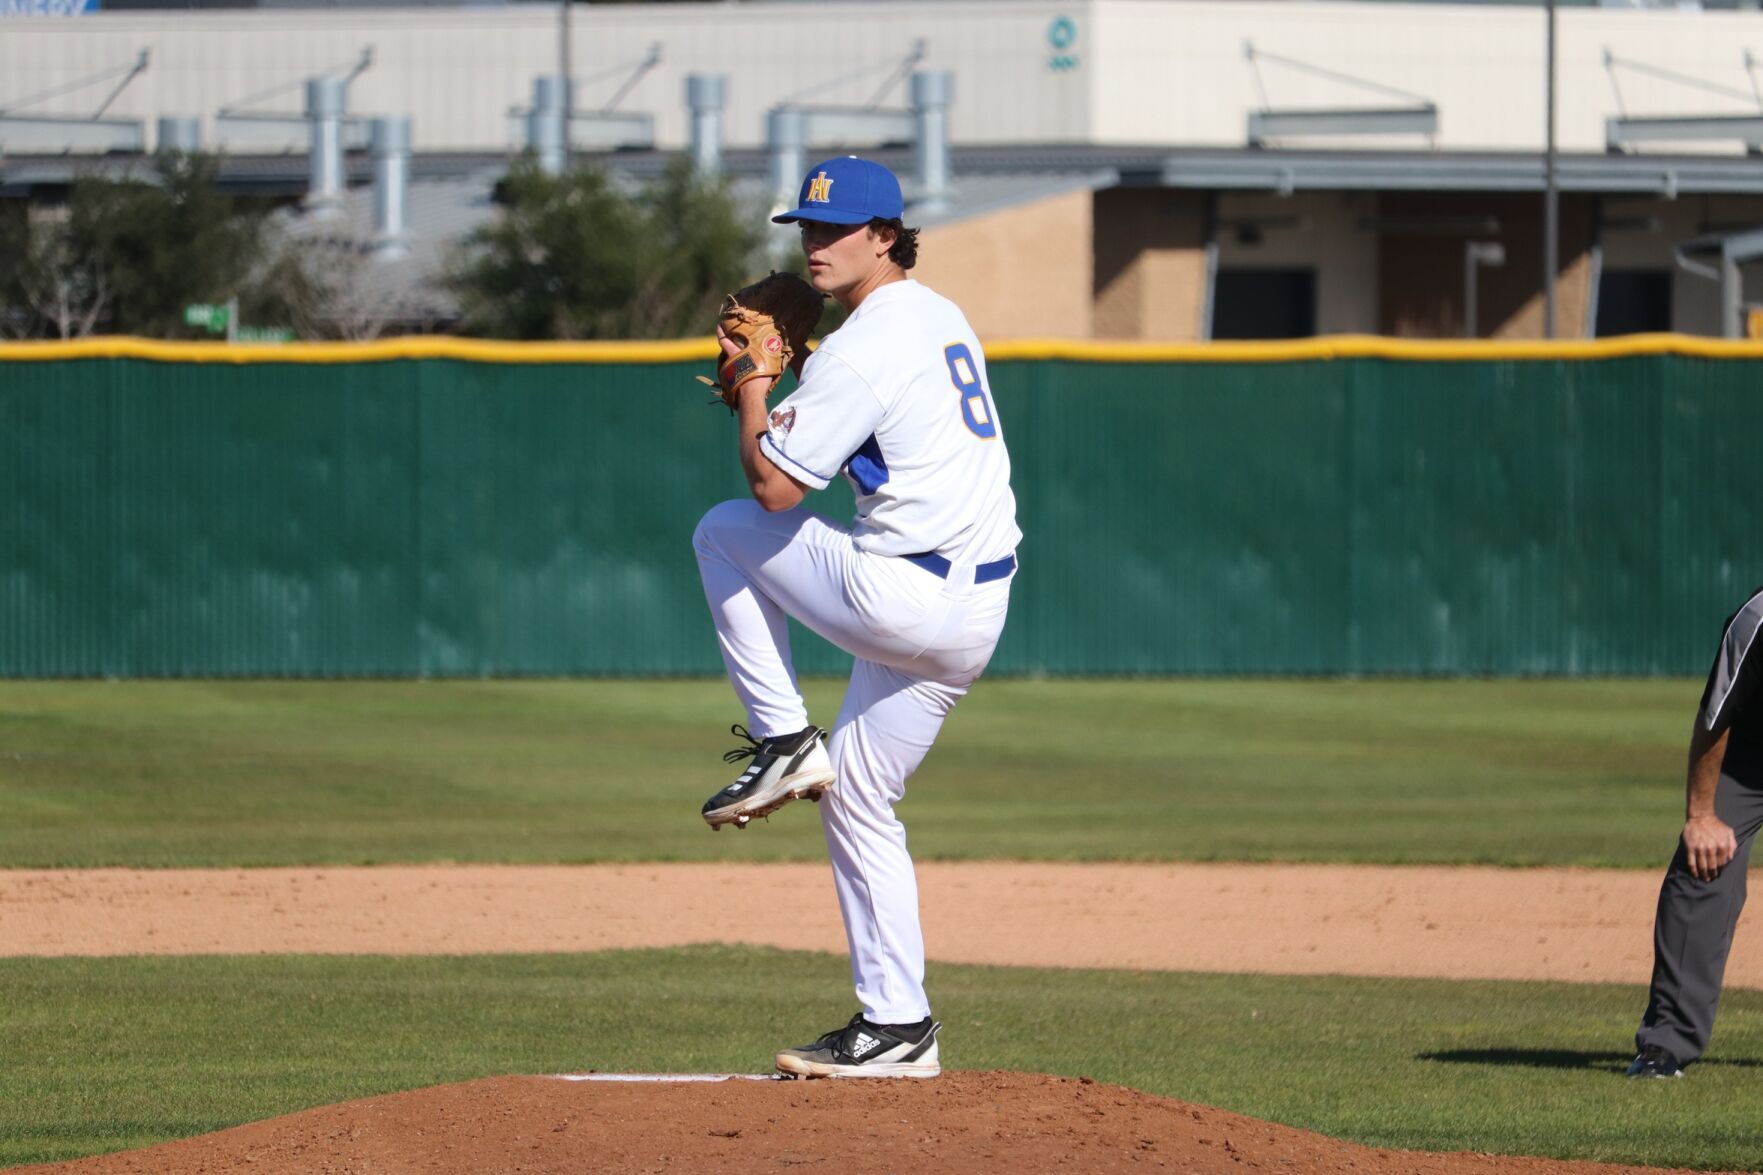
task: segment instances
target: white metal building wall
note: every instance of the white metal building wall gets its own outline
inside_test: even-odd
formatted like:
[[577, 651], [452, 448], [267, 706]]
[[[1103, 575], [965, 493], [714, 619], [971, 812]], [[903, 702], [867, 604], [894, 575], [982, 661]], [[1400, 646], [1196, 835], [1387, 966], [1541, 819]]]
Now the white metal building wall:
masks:
[[[654, 44], [662, 47], [660, 65], [643, 73], [616, 109], [654, 114], [659, 145], [682, 147], [690, 135], [684, 95], [687, 74], [721, 72], [728, 78], [724, 141], [732, 147], [763, 144], [767, 109], [784, 102], [861, 106], [873, 103], [922, 38], [926, 52], [918, 67], [950, 69], [956, 74], [950, 133], [955, 142], [1084, 141], [1089, 131], [1088, 72], [1047, 66], [1046, 29], [1072, 5], [979, 2], [952, 6], [917, 3], [577, 6], [572, 15], [572, 62], [578, 111], [600, 108], [631, 78]], [[351, 84], [350, 114], [412, 114], [417, 150], [500, 150], [510, 145], [508, 110], [530, 102], [534, 77], [558, 72], [558, 16], [551, 4], [479, 10], [282, 10], [96, 15], [80, 19], [0, 19], [0, 108], [129, 62], [144, 47], [152, 54], [152, 66], [120, 94], [108, 115], [154, 121], [164, 115], [199, 115], [209, 136], [215, 111], [285, 82], [287, 91], [257, 109], [300, 112], [304, 77], [341, 70], [372, 45], [375, 63]], [[28, 108], [33, 113], [90, 114], [107, 89], [100, 84]], [[901, 110], [908, 105], [908, 84], [900, 76], [880, 104]]]
[[[760, 145], [766, 109], [783, 102], [866, 104], [921, 37], [927, 44], [922, 66], [955, 72], [951, 136], [959, 144], [1061, 142], [1242, 146], [1248, 112], [1264, 103], [1277, 107], [1389, 105], [1389, 95], [1267, 60], [1252, 66], [1243, 45], [1425, 98], [1442, 109], [1438, 147], [1453, 150], [1540, 150], [1543, 140], [1543, 18], [1541, 8], [1227, 0], [1073, 0], [1063, 3], [968, 0], [959, 4], [893, 0], [886, 2], [577, 6], [572, 45], [579, 109], [603, 105], [656, 43], [663, 56], [619, 104], [619, 110], [653, 113], [661, 146], [685, 145], [684, 77], [696, 71], [728, 75], [727, 144]], [[282, 84], [288, 88], [268, 108], [298, 113], [304, 77], [344, 68], [371, 44], [376, 62], [352, 85], [351, 114], [412, 114], [417, 150], [499, 150], [509, 145], [508, 109], [529, 102], [534, 77], [557, 71], [557, 10], [551, 3], [482, 9], [215, 10], [0, 19], [0, 109], [127, 63], [148, 48], [153, 64], [118, 96], [108, 114], [153, 122], [162, 115], [199, 115], [209, 135], [215, 110]], [[1743, 53], [1763, 54], [1763, 18], [1754, 13], [1578, 8], [1560, 12], [1560, 146], [1566, 150], [1601, 150], [1605, 118], [1617, 114], [1757, 113]], [[29, 107], [29, 112], [90, 114], [108, 89], [100, 83]], [[1727, 87], [1729, 96], [1634, 70], [1607, 71], [1604, 53]], [[1418, 146], [1412, 139], [1364, 139], [1292, 145]], [[886, 106], [906, 105], [904, 82], [890, 90]]]
[[[1264, 105], [1279, 108], [1392, 106], [1404, 101], [1372, 88], [1377, 85], [1432, 101], [1440, 108], [1439, 149], [1541, 151], [1545, 142], [1546, 17], [1539, 7], [1314, 3], [1249, 0], [1226, 3], [1171, 3], [1158, 0], [1104, 0], [1094, 6], [1096, 57], [1105, 64], [1096, 98], [1095, 139], [1106, 142], [1243, 146], [1248, 112]], [[1560, 9], [1557, 24], [1557, 140], [1563, 151], [1598, 151], [1605, 147], [1605, 119], [1619, 115], [1758, 114], [1763, 105], [1745, 68], [1745, 49], [1763, 57], [1763, 18], [1755, 13], [1575, 8]], [[1425, 146], [1416, 136], [1292, 141], [1286, 146]], [[1733, 90], [1728, 96], [1648, 72], [1650, 67]], [[1300, 62], [1250, 61], [1244, 49], [1250, 41], [1258, 52]], [[1697, 147], [1736, 153], [1731, 143]], [[1605, 65], [1606, 50], [1619, 61], [1614, 71]]]

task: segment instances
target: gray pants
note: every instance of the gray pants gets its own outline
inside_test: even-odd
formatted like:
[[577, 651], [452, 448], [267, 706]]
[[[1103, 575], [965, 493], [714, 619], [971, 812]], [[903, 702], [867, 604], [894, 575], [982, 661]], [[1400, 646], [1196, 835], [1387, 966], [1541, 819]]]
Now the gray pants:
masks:
[[1688, 871], [1684, 847], [1680, 841], [1661, 888], [1655, 923], [1655, 959], [1648, 1006], [1636, 1036], [1637, 1048], [1660, 1045], [1685, 1064], [1701, 1057], [1711, 1036], [1733, 933], [1746, 897], [1746, 876], [1751, 845], [1763, 820], [1763, 789], [1747, 785], [1723, 773], [1716, 788], [1715, 813], [1735, 830], [1737, 854], [1711, 883], [1699, 881]]

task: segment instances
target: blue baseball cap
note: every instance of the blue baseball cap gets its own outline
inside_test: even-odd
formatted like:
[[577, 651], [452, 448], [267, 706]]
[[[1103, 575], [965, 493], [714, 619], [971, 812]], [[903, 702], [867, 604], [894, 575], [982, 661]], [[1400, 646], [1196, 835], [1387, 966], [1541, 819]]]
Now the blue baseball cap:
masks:
[[900, 183], [895, 175], [883, 165], [854, 156], [843, 156], [826, 161], [811, 169], [804, 180], [796, 209], [772, 217], [773, 223], [786, 224], [805, 220], [847, 225], [864, 224], [875, 218], [894, 219], [903, 217], [904, 205]]

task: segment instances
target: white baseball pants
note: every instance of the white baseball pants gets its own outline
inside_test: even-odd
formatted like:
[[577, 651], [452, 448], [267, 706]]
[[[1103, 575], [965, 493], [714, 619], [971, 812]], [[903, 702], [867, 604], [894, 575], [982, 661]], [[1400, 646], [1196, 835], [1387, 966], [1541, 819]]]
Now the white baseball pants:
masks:
[[949, 712], [987, 665], [1005, 623], [1010, 579], [974, 585], [972, 567], [954, 566], [946, 580], [907, 560], [857, 550], [849, 531], [800, 507], [772, 514], [750, 499], [720, 503], [705, 515], [694, 534], [694, 545], [725, 665], [756, 739], [799, 731], [810, 723], [792, 665], [786, 616], [793, 618], [856, 658], [849, 685], [829, 742], [836, 780], [819, 805], [849, 947], [856, 994], [868, 1020], [886, 1024], [917, 1022], [931, 1011], [923, 988], [924, 954], [915, 875], [903, 825], [893, 811]]

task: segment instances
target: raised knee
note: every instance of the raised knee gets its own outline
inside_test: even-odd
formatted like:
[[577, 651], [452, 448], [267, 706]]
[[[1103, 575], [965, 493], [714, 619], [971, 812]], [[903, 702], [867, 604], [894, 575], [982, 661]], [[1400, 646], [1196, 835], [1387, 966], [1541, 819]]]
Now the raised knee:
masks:
[[757, 506], [750, 500], [735, 499], [721, 502], [710, 508], [699, 521], [693, 535], [693, 547], [699, 553], [707, 552], [711, 544], [710, 535], [717, 530], [745, 524]]

